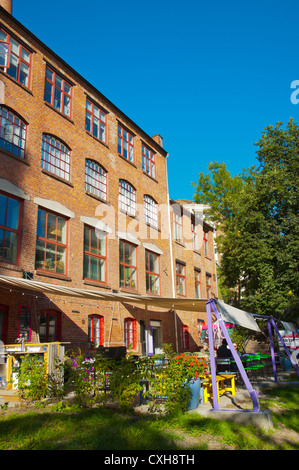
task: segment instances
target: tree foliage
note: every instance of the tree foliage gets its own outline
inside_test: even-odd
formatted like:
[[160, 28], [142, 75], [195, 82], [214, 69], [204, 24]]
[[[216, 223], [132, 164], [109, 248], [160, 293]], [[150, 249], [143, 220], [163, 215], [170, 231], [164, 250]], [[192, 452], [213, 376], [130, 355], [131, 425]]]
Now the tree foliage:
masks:
[[299, 244], [299, 207], [297, 193], [299, 178], [299, 127], [291, 119], [283, 130], [281, 122], [264, 130], [260, 139], [257, 143], [257, 165], [245, 170], [235, 177], [231, 176], [224, 163], [211, 163], [208, 167], [209, 174], [200, 173], [194, 198], [196, 202], [210, 205], [210, 217], [216, 222], [220, 235], [217, 239], [217, 251], [222, 254], [220, 275], [222, 284], [226, 293], [225, 301], [230, 301], [252, 312], [294, 319], [298, 314], [298, 300], [299, 278], [298, 274]]

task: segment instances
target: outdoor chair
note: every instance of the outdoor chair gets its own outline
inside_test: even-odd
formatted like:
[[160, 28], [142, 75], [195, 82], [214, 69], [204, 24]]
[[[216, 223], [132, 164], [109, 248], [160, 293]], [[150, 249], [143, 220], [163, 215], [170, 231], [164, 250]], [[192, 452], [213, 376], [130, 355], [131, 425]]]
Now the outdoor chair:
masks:
[[217, 373], [221, 373], [225, 372], [230, 373], [231, 371], [231, 359], [229, 358], [216, 358], [216, 363]]

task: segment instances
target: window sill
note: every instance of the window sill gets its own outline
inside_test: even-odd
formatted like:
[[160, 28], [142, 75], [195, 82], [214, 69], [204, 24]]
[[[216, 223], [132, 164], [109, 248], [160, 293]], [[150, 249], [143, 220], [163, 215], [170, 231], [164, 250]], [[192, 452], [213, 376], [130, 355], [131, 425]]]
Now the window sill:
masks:
[[175, 243], [185, 248], [185, 244], [177, 240], [175, 240]]
[[92, 133], [85, 129], [87, 135], [88, 135], [92, 138], [97, 142], [101, 144], [107, 148], [108, 150], [109, 148], [108, 144], [105, 144], [107, 143], [103, 141], [92, 134]]
[[87, 279], [84, 279], [83, 282], [84, 285], [88, 285], [96, 287], [98, 287], [111, 290], [111, 286], [110, 286], [107, 284], [103, 283], [99, 281], [95, 281]]
[[137, 165], [133, 162], [132, 162], [126, 158], [121, 154], [118, 152], [119, 157], [123, 160], [130, 164], [132, 166], [137, 169]]
[[27, 87], [9, 75], [5, 72], [1, 70], [0, 69], [0, 74], [6, 77], [21, 88], [22, 89], [27, 92], [31, 95], [34, 96], [32, 91]]
[[3, 261], [1, 262], [0, 263], [0, 268], [2, 269], [6, 269], [18, 272], [22, 272], [23, 271], [19, 266], [9, 263], [7, 263]]
[[145, 175], [155, 182], [158, 183], [158, 180], [150, 175], [148, 174], [143, 170], [143, 174]]
[[139, 217], [135, 214], [136, 215], [131, 214], [124, 210], [120, 208], [119, 211], [120, 212], [127, 216], [137, 220], [139, 220]]
[[72, 124], [74, 124], [74, 122], [71, 118], [64, 114], [49, 103], [46, 101], [44, 101], [45, 105], [51, 109], [62, 117], [69, 121]]
[[67, 276], [62, 274], [54, 273], [47, 271], [45, 271], [37, 269], [35, 270], [35, 274], [39, 276], [43, 276], [57, 279], [67, 281], [72, 281], [72, 279], [71, 278]]
[[140, 292], [137, 291], [137, 290], [129, 288], [121, 287], [120, 288], [119, 290], [122, 292], [133, 293], [131, 294], [141, 295]]
[[85, 191], [85, 194], [93, 198], [110, 206], [110, 203], [106, 200], [102, 198], [99, 196], [95, 195], [88, 191]]
[[161, 296], [160, 292], [159, 294], [147, 292], [146, 295], [148, 296], [159, 297], [157, 298], [161, 297]]
[[3, 154], [12, 158], [19, 162], [20, 162], [28, 166], [30, 166], [29, 162], [26, 159], [16, 155], [13, 153], [1, 147], [0, 148], [0, 153], [4, 153]]
[[150, 224], [151, 223], [145, 222], [145, 225], [151, 229], [153, 229], [159, 232], [161, 232], [161, 229], [160, 228]]
[[52, 173], [44, 169], [41, 169], [41, 172], [46, 175], [51, 177], [73, 188], [75, 186], [72, 183]]

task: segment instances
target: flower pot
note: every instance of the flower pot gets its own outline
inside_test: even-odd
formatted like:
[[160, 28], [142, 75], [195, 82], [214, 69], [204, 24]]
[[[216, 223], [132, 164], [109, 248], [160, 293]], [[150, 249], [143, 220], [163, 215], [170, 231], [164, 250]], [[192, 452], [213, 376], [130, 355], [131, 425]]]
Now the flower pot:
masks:
[[292, 369], [292, 365], [289, 359], [283, 356], [280, 358], [280, 362], [282, 367], [284, 371], [291, 371]]
[[189, 383], [189, 386], [192, 394], [190, 400], [188, 407], [188, 411], [189, 410], [197, 408], [199, 402], [199, 398], [201, 387], [201, 383], [200, 378], [196, 378], [198, 379], [191, 379]]

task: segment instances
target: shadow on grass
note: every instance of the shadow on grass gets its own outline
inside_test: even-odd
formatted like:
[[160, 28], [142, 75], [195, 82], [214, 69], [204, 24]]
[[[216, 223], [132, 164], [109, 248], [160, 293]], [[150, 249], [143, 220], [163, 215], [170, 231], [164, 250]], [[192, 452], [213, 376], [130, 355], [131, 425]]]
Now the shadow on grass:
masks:
[[[164, 432], [158, 420], [153, 418], [147, 419], [143, 417], [102, 409], [81, 411], [77, 413], [63, 413], [31, 412], [24, 414], [14, 414], [2, 418], [0, 422], [0, 450], [7, 450], [87, 450], [176, 450], [181, 449], [175, 441], [175, 437]], [[198, 449], [202, 449], [199, 442]]]
[[[13, 413], [0, 415], [0, 450], [8, 450], [113, 450], [117, 451], [150, 450], [163, 451], [174, 450], [204, 450], [209, 448], [212, 441], [218, 443], [224, 447], [239, 450], [293, 449], [298, 450], [299, 444], [293, 442], [286, 433], [277, 440], [278, 430], [263, 431], [251, 426], [240, 426], [227, 421], [220, 421], [200, 416], [196, 413], [183, 413], [176, 416], [162, 416], [130, 414], [123, 413], [119, 410], [104, 408], [99, 408], [73, 412], [65, 412], [29, 411], [25, 413]], [[278, 412], [272, 412], [273, 420], [278, 428], [282, 424], [288, 429], [299, 433], [298, 412], [299, 401], [298, 390], [290, 387], [282, 390], [272, 389], [266, 391], [265, 410], [268, 400], [280, 406]]]

